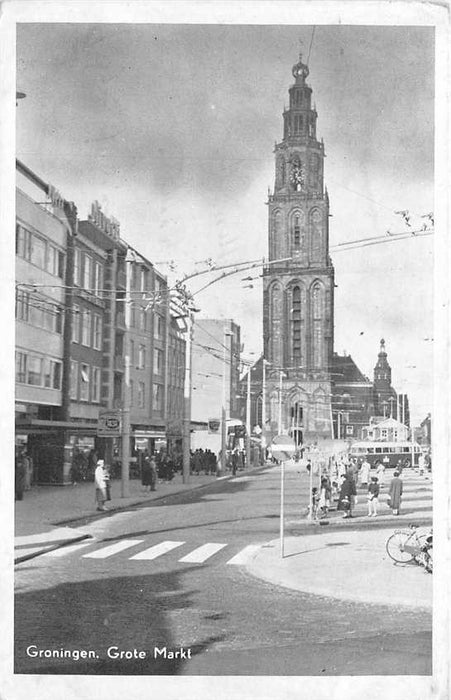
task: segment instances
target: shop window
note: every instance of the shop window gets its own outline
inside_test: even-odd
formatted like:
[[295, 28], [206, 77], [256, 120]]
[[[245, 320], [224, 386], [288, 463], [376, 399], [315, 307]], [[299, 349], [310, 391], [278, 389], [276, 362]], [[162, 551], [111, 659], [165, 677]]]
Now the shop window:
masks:
[[80, 400], [85, 401], [89, 401], [89, 388], [90, 384], [89, 369], [89, 365], [82, 363], [80, 366]]
[[87, 309], [82, 310], [82, 317], [81, 321], [82, 325], [82, 344], [85, 346], [91, 346], [91, 325], [92, 317], [91, 312]]
[[72, 342], [79, 343], [80, 341], [80, 307], [77, 305], [73, 305], [72, 331]]
[[92, 402], [99, 403], [100, 401], [100, 391], [101, 369], [98, 367], [92, 367]]
[[78, 363], [74, 361], [71, 361], [70, 368], [70, 398], [76, 401], [78, 392]]
[[15, 372], [15, 376], [16, 382], [21, 383], [26, 383], [27, 369], [27, 357], [26, 353], [21, 352], [17, 351], [15, 355], [15, 366], [16, 364]]
[[138, 385], [138, 407], [140, 408], [144, 408], [145, 406], [145, 386], [144, 382], [139, 382]]

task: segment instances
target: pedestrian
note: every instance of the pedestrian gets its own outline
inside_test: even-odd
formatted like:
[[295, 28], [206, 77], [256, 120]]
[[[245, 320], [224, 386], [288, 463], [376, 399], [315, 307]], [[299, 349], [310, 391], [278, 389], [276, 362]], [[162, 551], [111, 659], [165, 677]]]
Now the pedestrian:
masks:
[[319, 499], [318, 490], [317, 486], [312, 488], [311, 497], [311, 509], [313, 518], [317, 519], [318, 511], [318, 507]]
[[104, 464], [105, 477], [106, 499], [106, 501], [111, 501], [111, 476], [110, 469], [109, 465]]
[[237, 471], [239, 458], [237, 449], [236, 449], [232, 452], [231, 457], [231, 468], [233, 476], [235, 476]]
[[384, 464], [380, 461], [378, 460], [376, 467], [376, 475], [378, 479], [378, 483], [380, 488], [384, 488], [383, 487], [385, 483], [385, 468]]
[[418, 461], [419, 473], [422, 477], [423, 476], [425, 467], [425, 458], [423, 453], [422, 452], [419, 456]]
[[371, 466], [367, 459], [365, 458], [361, 466], [359, 474], [361, 488], [367, 488], [368, 486], [370, 475]]
[[97, 511], [105, 511], [109, 509], [105, 506], [105, 502], [107, 498], [107, 473], [105, 467], [104, 460], [100, 459], [97, 462], [94, 478], [95, 479], [96, 495]]
[[347, 472], [342, 483], [338, 502], [337, 506], [337, 510], [343, 510], [344, 512], [343, 518], [352, 518], [352, 508], [355, 502], [356, 490], [355, 482], [350, 472]]
[[378, 478], [376, 476], [372, 476], [371, 481], [368, 487], [368, 517], [377, 517], [378, 498], [380, 490], [378, 482]]
[[23, 501], [23, 495], [25, 487], [25, 468], [22, 454], [19, 453], [15, 459], [15, 500]]
[[392, 509], [393, 515], [399, 515], [402, 494], [403, 492], [403, 483], [401, 478], [399, 478], [399, 472], [395, 471], [389, 487], [389, 499], [388, 504]]
[[151, 487], [152, 479], [152, 472], [150, 464], [150, 458], [147, 448], [144, 452], [142, 460], [141, 477], [142, 486], [144, 487], [144, 491], [146, 492], [150, 491]]
[[330, 507], [331, 493], [331, 487], [330, 482], [327, 476], [321, 477], [321, 484], [319, 498], [318, 503], [318, 507], [320, 511], [321, 517], [326, 517]]
[[152, 491], [156, 491], [157, 477], [157, 466], [155, 458], [153, 454], [150, 457], [149, 463], [150, 475], [150, 486], [151, 486], [150, 490]]

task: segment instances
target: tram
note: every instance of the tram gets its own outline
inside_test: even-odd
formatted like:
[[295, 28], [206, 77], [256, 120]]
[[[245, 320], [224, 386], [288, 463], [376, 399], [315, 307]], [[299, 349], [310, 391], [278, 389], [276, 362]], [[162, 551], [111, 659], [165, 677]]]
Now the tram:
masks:
[[398, 442], [363, 441], [359, 442], [355, 442], [351, 445], [349, 453], [352, 458], [363, 460], [365, 459], [373, 466], [378, 461], [382, 461], [387, 468], [395, 468], [401, 460], [402, 466], [412, 465], [412, 455], [413, 457], [413, 466], [418, 466], [418, 461], [422, 450], [419, 444], [406, 441]]

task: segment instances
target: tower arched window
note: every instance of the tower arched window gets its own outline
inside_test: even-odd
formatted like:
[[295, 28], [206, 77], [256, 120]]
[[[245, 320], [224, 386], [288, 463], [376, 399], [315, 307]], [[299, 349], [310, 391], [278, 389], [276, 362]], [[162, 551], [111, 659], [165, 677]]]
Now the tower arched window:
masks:
[[270, 340], [270, 358], [273, 363], [280, 366], [282, 365], [282, 356], [283, 326], [282, 311], [283, 307], [282, 290], [280, 284], [276, 283], [271, 287], [270, 294], [270, 326], [272, 334]]
[[324, 291], [320, 283], [316, 283], [312, 289], [311, 306], [312, 304], [312, 317], [313, 331], [312, 342], [313, 346], [312, 348], [313, 366], [318, 369], [323, 367], [324, 359], [324, 344], [323, 327], [324, 311], [323, 307]]
[[273, 260], [280, 258], [282, 242], [281, 240], [282, 232], [282, 216], [280, 210], [274, 211], [272, 225], [271, 248], [270, 252], [272, 261]]
[[293, 234], [293, 238], [295, 247], [299, 247], [300, 245], [301, 229], [300, 222], [300, 218], [299, 214], [295, 214], [294, 219]]
[[301, 290], [299, 286], [294, 286], [292, 294], [292, 348], [293, 362], [296, 363], [301, 364], [302, 360], [301, 341]]

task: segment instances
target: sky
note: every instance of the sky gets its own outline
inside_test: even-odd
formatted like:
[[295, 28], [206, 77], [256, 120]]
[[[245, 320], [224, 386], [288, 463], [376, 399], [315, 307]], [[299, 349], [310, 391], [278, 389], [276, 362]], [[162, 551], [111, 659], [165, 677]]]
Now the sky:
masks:
[[[207, 257], [220, 264], [260, 259], [267, 255], [267, 196], [274, 184], [274, 144], [282, 139], [282, 114], [293, 79], [290, 71], [301, 50], [309, 63], [309, 80], [318, 114], [317, 133], [325, 142], [325, 180], [330, 196], [330, 242], [335, 270], [335, 351], [350, 353], [364, 374], [371, 378], [381, 338], [385, 339], [395, 390], [409, 393], [414, 422], [423, 419], [432, 408], [433, 268], [433, 237], [412, 238], [348, 251], [333, 250], [343, 242], [408, 230], [398, 211], [409, 210], [413, 226], [418, 228], [426, 221], [420, 217], [434, 210], [434, 27], [396, 26], [299, 25], [179, 24], [24, 24], [17, 25], [17, 87], [27, 94], [16, 109], [17, 157], [79, 207], [80, 218], [86, 218], [92, 201], [99, 200], [105, 213], [120, 220], [121, 236], [172, 279], [205, 267]], [[201, 317], [233, 318], [241, 327], [244, 356], [257, 358], [262, 346], [262, 279], [242, 282], [247, 273], [217, 283], [195, 296]], [[190, 290], [195, 293], [210, 277], [190, 280]], [[166, 262], [175, 262], [174, 273]]]

